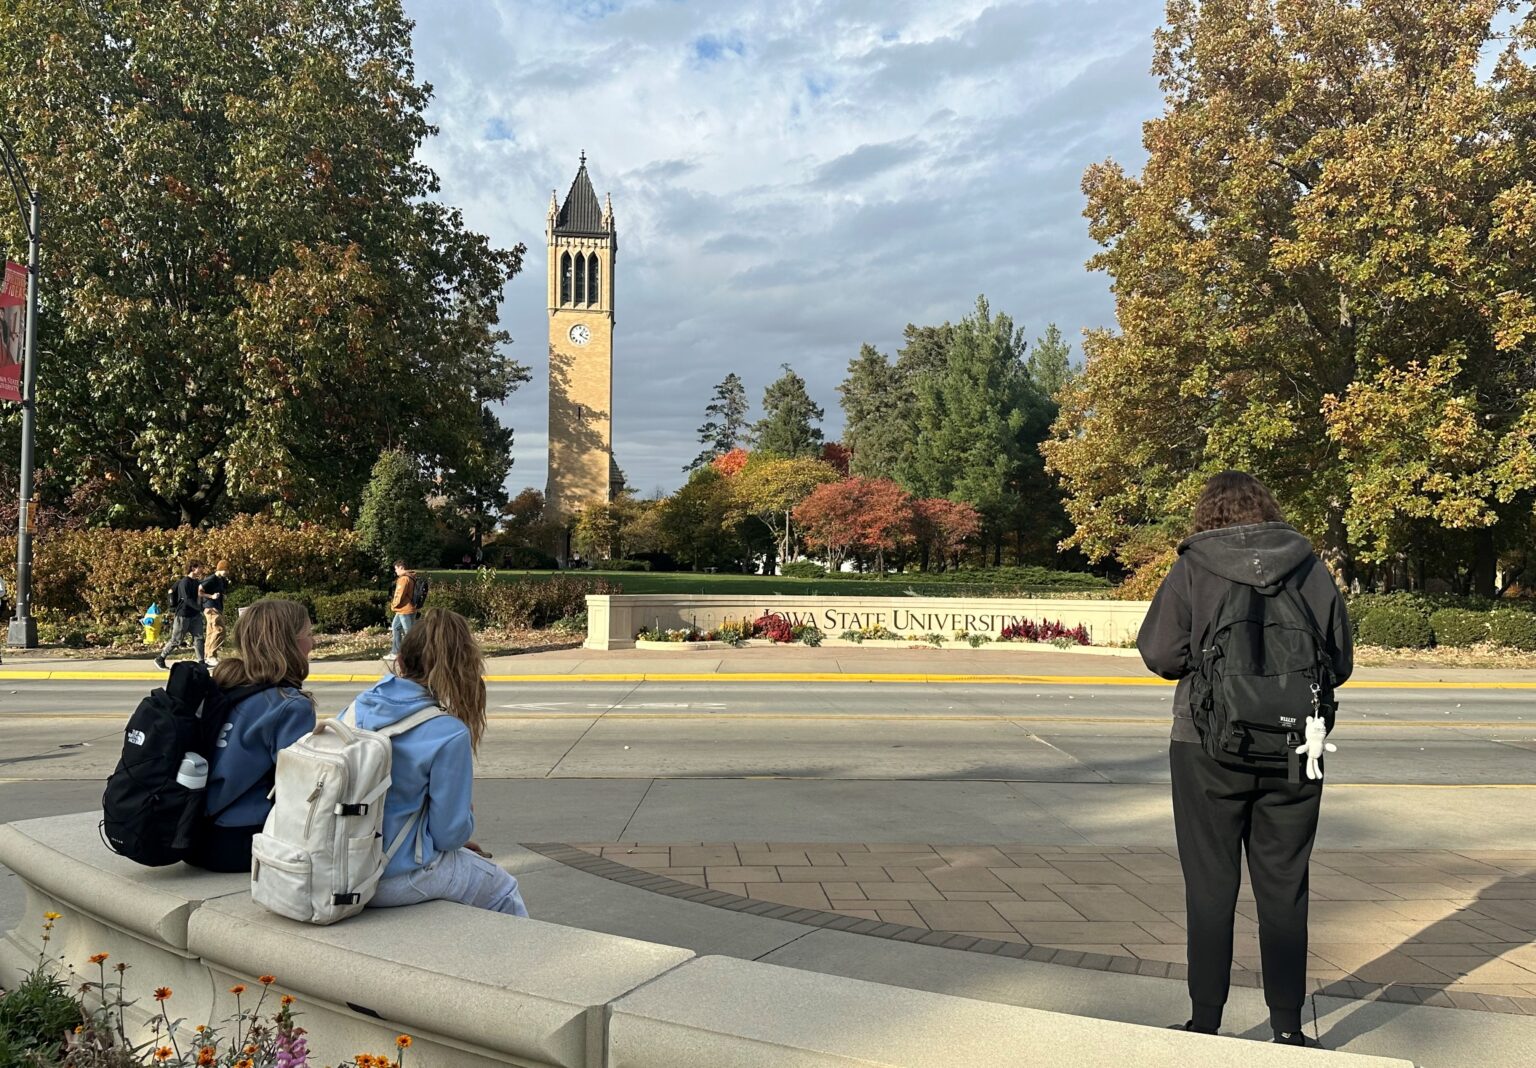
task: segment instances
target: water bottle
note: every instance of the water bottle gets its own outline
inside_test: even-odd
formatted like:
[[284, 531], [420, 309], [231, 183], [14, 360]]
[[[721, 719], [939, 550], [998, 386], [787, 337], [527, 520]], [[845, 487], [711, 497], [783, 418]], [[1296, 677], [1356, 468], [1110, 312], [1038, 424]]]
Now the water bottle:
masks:
[[185, 753], [177, 775], [177, 783], [190, 790], [202, 790], [206, 789], [208, 779], [209, 765], [206, 759], [197, 753], [190, 752]]

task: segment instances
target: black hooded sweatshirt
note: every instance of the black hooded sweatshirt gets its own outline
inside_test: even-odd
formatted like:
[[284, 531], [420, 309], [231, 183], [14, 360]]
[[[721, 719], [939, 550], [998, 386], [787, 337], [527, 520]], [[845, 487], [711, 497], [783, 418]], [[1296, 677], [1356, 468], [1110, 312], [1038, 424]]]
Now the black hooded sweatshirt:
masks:
[[1178, 546], [1179, 557], [1155, 595], [1136, 642], [1147, 668], [1165, 679], [1180, 680], [1174, 696], [1174, 720], [1172, 737], [1174, 741], [1199, 742], [1190, 707], [1190, 676], [1195, 670], [1200, 640], [1231, 584], [1240, 583], [1273, 593], [1283, 585], [1297, 591], [1324, 635], [1336, 682], [1342, 684], [1353, 671], [1352, 638], [1344, 602], [1326, 569], [1313, 553], [1308, 539], [1283, 521], [1214, 529], [1193, 535]]

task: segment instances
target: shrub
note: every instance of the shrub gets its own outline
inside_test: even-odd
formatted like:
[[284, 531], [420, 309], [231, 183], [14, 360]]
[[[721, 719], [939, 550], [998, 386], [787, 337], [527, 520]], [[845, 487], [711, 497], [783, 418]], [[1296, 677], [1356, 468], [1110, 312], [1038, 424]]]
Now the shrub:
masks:
[[813, 561], [796, 561], [782, 565], [780, 571], [784, 577], [804, 579], [824, 578], [828, 573], [825, 567]]
[[627, 559], [615, 559], [602, 562], [599, 569], [609, 571], [636, 572], [648, 572], [652, 569], [650, 562], [641, 560]]
[[1502, 647], [1525, 651], [1536, 651], [1536, 614], [1515, 610], [1504, 610], [1491, 613], [1489, 620], [1489, 636], [1493, 642]]
[[[166, 610], [166, 592], [182, 574], [189, 559], [211, 565], [221, 558], [227, 560], [234, 590], [250, 586], [262, 590], [301, 585], [332, 593], [359, 585], [371, 571], [353, 532], [313, 526], [286, 527], [268, 518], [244, 516], [215, 529], [131, 530], [95, 529], [57, 531], [35, 542], [33, 585], [34, 607], [46, 616], [113, 622], [139, 618], [151, 602]], [[15, 538], [0, 538], [0, 557], [15, 560]]]
[[488, 584], [480, 581], [460, 579], [443, 579], [433, 583], [429, 592], [427, 606], [454, 612], [477, 624], [484, 624], [489, 618], [489, 607]]
[[487, 622], [499, 628], [543, 629], [558, 620], [586, 610], [586, 595], [592, 594], [619, 593], [622, 588], [605, 580], [565, 574], [559, 574], [546, 579], [497, 582], [487, 586]]
[[1431, 646], [1433, 634], [1428, 617], [1414, 608], [1390, 604], [1372, 605], [1356, 628], [1360, 644], [1397, 649], [1421, 649]]
[[1456, 608], [1445, 608], [1433, 613], [1429, 620], [1435, 643], [1440, 646], [1461, 648], [1489, 640], [1490, 626], [1490, 613]]
[[304, 606], [312, 621], [316, 619], [317, 606], [316, 602], [318, 597], [326, 595], [323, 591], [319, 593], [309, 590], [290, 589], [277, 591], [267, 595], [275, 599], [282, 599], [296, 602]]
[[360, 589], [337, 594], [321, 595], [314, 598], [314, 617], [318, 631], [331, 633], [353, 632], [384, 624], [388, 621], [384, 607], [375, 591]]
[[1090, 636], [1086, 626], [1081, 624], [1074, 628], [1069, 628], [1059, 621], [1034, 621], [1024, 620], [1019, 623], [1006, 625], [999, 634], [999, 641], [1054, 642], [1059, 639], [1065, 639], [1071, 644], [1090, 645]]
[[441, 551], [441, 543], [435, 520], [427, 503], [427, 488], [415, 459], [402, 451], [391, 450], [382, 454], [372, 469], [370, 481], [365, 489], [356, 524], [360, 545], [378, 569], [387, 569], [395, 559], [404, 559], [411, 567], [437, 560]]
[[775, 613], [766, 613], [753, 623], [753, 634], [757, 637], [763, 638], [777, 643], [789, 643], [795, 641], [795, 636], [792, 624], [782, 615]]

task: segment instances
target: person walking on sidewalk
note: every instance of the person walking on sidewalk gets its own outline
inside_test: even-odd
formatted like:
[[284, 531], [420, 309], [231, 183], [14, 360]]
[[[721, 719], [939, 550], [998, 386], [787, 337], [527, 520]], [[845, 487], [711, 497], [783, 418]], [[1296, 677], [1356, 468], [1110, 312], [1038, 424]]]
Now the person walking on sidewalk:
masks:
[[[1178, 557], [1155, 596], [1138, 636], [1137, 646], [1148, 669], [1177, 683], [1170, 755], [1175, 830], [1186, 890], [1190, 1017], [1183, 1030], [1217, 1033], [1230, 988], [1235, 910], [1245, 850], [1257, 908], [1263, 981], [1275, 1043], [1307, 1045], [1301, 1029], [1308, 949], [1308, 867], [1318, 825], [1325, 729], [1331, 724], [1332, 690], [1353, 671], [1351, 632], [1343, 599], [1306, 538], [1288, 524], [1268, 488], [1248, 474], [1229, 470], [1210, 478], [1194, 508], [1193, 534], [1178, 546]], [[1305, 706], [1297, 713], [1286, 706], [1266, 733], [1258, 710], [1272, 708], [1274, 691]], [[1310, 675], [1285, 674], [1286, 667], [1308, 660]], [[1276, 680], [1298, 680], [1290, 690], [1274, 686]], [[1249, 641], [1230, 644], [1237, 632]]]
[[226, 560], [219, 560], [213, 574], [202, 580], [199, 586], [199, 595], [205, 630], [205, 661], [209, 667], [217, 666], [219, 653], [225, 638], [224, 611], [225, 595], [229, 588]]
[[198, 564], [190, 564], [185, 577], [178, 581], [170, 592], [169, 600], [173, 613], [173, 625], [170, 637], [155, 659], [156, 666], [163, 670], [167, 668], [166, 658], [172, 654], [186, 637], [191, 639], [197, 659], [201, 661], [204, 656], [204, 621], [201, 611], [198, 591], [204, 574], [204, 568]]
[[396, 560], [392, 566], [396, 577], [391, 606], [393, 617], [391, 629], [392, 635], [391, 651], [387, 659], [393, 661], [398, 657], [402, 643], [416, 621], [417, 610], [416, 601], [415, 574], [406, 568], [404, 560]]

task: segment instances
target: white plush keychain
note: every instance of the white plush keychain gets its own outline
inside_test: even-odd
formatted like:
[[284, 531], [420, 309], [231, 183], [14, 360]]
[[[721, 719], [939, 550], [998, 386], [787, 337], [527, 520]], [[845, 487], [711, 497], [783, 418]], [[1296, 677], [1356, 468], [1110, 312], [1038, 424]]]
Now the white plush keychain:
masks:
[[1313, 713], [1307, 717], [1303, 743], [1296, 750], [1298, 754], [1306, 759], [1306, 775], [1309, 780], [1320, 780], [1323, 776], [1320, 760], [1325, 754], [1337, 752], [1337, 746], [1326, 741], [1328, 730], [1320, 706], [1320, 688], [1314, 684], [1312, 688], [1314, 709]]

